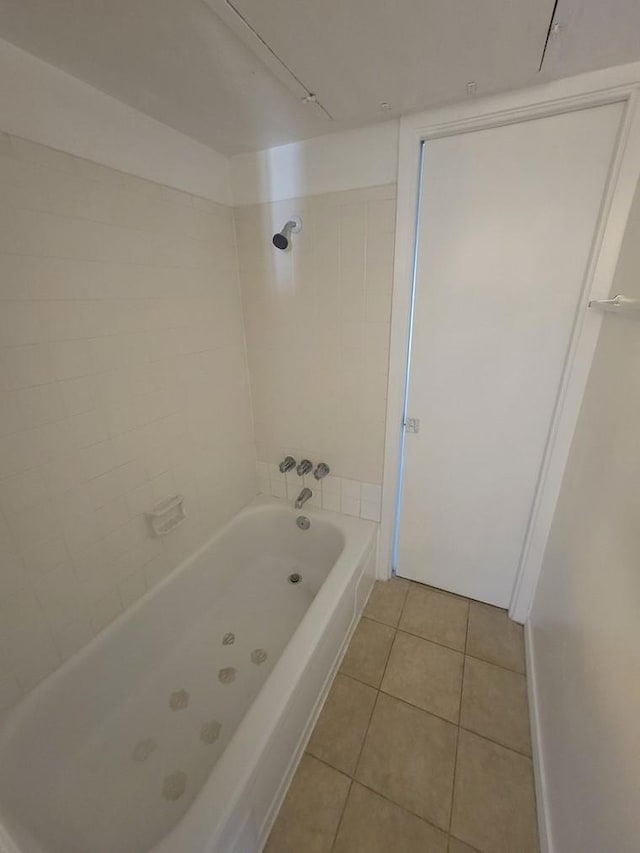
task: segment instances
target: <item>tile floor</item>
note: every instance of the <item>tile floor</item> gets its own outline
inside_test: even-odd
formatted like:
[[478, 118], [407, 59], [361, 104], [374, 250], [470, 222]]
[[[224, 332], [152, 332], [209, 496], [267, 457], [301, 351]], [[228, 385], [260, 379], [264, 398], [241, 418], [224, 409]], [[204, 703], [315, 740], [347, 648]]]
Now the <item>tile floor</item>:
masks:
[[266, 853], [523, 853], [536, 853], [538, 849], [522, 628], [508, 619], [505, 611], [403, 580], [376, 584], [327, 699], [266, 846]]

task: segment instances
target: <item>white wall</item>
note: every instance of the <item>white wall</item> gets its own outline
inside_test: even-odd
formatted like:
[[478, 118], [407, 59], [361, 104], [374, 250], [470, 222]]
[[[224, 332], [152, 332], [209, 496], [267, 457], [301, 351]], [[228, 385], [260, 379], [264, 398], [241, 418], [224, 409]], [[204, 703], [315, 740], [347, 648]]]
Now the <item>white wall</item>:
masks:
[[395, 184], [397, 179], [397, 152], [399, 123], [395, 120], [355, 130], [337, 133], [249, 154], [238, 155], [230, 159], [232, 199], [235, 205], [255, 204], [388, 184]]
[[[384, 440], [395, 220], [398, 122], [392, 121], [366, 128], [334, 134], [231, 158], [231, 190], [234, 203], [257, 446], [259, 484], [262, 492], [293, 498], [306, 483], [315, 492], [311, 503], [379, 521]], [[288, 453], [329, 463], [333, 473], [320, 484], [312, 479], [304, 483], [296, 474], [280, 475], [276, 464]], [[294, 213], [303, 217], [303, 232], [292, 237], [290, 250], [281, 253], [271, 245], [271, 237]]]
[[[640, 847], [640, 812], [637, 805], [640, 786], [640, 484], [640, 318], [605, 316], [566, 471], [530, 621], [530, 634], [543, 768], [544, 804], [550, 827], [550, 849], [556, 853], [635, 853]], [[637, 190], [622, 249], [612, 292], [640, 298], [640, 194]]]
[[[255, 456], [232, 209], [23, 140], [0, 133], [0, 709], [17, 699], [132, 603], [256, 494]], [[166, 539], [151, 538], [144, 514], [157, 500], [178, 492], [186, 496], [188, 520]]]
[[[279, 496], [295, 497], [303, 484], [296, 474], [289, 475], [287, 483], [275, 466], [287, 454], [330, 464], [333, 474], [320, 484], [312, 479], [313, 501], [327, 508], [379, 520], [384, 442], [395, 219], [395, 184], [378, 187], [340, 192], [235, 209], [245, 319], [261, 489]], [[273, 248], [271, 237], [293, 213], [302, 215], [303, 232], [292, 235], [290, 250], [283, 252]]]
[[59, 149], [87, 159], [222, 203], [229, 203], [228, 160], [216, 151], [153, 119], [5, 41], [0, 39], [0, 127], [6, 132]]

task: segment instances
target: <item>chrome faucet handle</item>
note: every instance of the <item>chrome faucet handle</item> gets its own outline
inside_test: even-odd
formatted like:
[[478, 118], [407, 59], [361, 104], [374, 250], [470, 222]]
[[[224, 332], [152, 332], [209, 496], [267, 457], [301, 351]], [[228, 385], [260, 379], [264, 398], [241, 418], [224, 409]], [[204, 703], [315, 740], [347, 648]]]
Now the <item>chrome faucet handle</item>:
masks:
[[325, 477], [330, 473], [330, 467], [325, 463], [323, 462], [318, 464], [313, 474], [313, 475], [316, 480], [320, 480]]
[[303, 459], [298, 465], [296, 469], [298, 476], [302, 476], [310, 472], [313, 468], [313, 463], [307, 459]]
[[296, 460], [291, 456], [287, 456], [279, 465], [279, 469], [281, 473], [285, 473], [293, 469], [296, 465]]

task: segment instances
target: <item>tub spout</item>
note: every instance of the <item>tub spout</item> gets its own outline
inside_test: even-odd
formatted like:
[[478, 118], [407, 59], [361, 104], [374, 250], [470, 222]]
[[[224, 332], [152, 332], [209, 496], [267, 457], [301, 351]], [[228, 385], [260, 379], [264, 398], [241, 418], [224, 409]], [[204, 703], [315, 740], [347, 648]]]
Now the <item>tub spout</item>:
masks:
[[312, 492], [310, 488], [303, 488], [295, 502], [295, 508], [300, 509], [304, 504], [307, 501], [312, 497]]

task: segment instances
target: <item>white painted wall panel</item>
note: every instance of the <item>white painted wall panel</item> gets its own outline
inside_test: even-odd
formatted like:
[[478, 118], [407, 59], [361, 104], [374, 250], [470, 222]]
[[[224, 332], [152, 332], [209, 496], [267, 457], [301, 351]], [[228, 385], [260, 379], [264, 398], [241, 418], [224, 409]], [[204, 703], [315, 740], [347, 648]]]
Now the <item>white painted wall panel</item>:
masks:
[[[636, 852], [640, 842], [640, 813], [637, 808], [640, 785], [640, 653], [640, 570], [638, 556], [640, 552], [640, 457], [637, 438], [640, 434], [640, 317], [605, 316], [567, 467], [531, 615], [530, 634], [546, 795], [545, 809], [550, 828], [550, 850], [556, 853]], [[611, 292], [640, 298], [640, 195], [637, 191]]]
[[5, 131], [135, 175], [225, 204], [230, 203], [227, 158], [212, 149], [165, 125], [5, 41], [0, 39], [0, 129]]
[[351, 131], [332, 134], [249, 154], [237, 155], [230, 160], [232, 198], [235, 205], [254, 204], [395, 183], [397, 178], [398, 121], [391, 121]]

